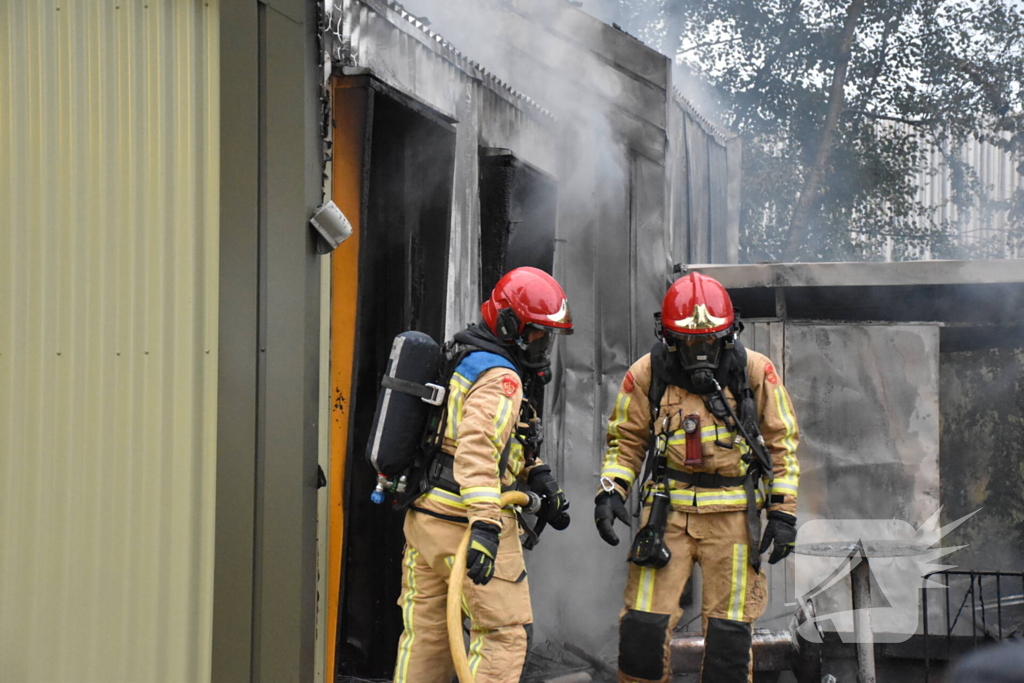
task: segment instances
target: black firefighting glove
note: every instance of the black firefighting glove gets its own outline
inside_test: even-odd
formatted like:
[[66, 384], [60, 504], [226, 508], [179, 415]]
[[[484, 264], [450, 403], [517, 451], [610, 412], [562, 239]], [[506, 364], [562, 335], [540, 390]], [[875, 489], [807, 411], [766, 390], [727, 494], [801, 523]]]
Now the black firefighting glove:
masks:
[[545, 519], [555, 530], [564, 530], [570, 524], [570, 518], [568, 513], [569, 503], [555, 478], [551, 473], [551, 469], [547, 464], [534, 467], [530, 472], [527, 481], [531, 491], [542, 497], [542, 503], [539, 515]]
[[478, 521], [473, 523], [469, 545], [466, 559], [467, 575], [475, 584], [485, 585], [493, 578], [495, 561], [499, 543], [500, 527], [491, 523]]
[[628, 526], [630, 525], [630, 517], [622, 498], [616, 490], [600, 492], [595, 499], [595, 522], [601, 538], [607, 543], [613, 546], [618, 545], [619, 539], [613, 529], [614, 520], [617, 519]]
[[796, 524], [796, 517], [787, 513], [779, 511], [768, 512], [768, 520], [759, 549], [759, 554], [764, 554], [774, 541], [774, 547], [769, 558], [769, 564], [775, 564], [790, 554], [793, 550], [797, 535]]

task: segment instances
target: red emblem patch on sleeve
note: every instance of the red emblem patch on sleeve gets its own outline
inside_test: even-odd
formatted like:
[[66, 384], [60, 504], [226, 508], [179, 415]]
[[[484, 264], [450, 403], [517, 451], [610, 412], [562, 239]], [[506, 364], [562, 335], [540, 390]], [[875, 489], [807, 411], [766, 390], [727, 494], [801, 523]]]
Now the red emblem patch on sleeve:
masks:
[[624, 377], [622, 384], [622, 390], [626, 393], [632, 393], [635, 386], [635, 382], [631, 371], [627, 371]]
[[519, 386], [516, 380], [510, 377], [504, 377], [502, 384], [502, 388], [505, 394], [510, 398], [514, 396]]
[[769, 382], [774, 384], [778, 384], [778, 377], [772, 364], [768, 363], [765, 368], [765, 379]]

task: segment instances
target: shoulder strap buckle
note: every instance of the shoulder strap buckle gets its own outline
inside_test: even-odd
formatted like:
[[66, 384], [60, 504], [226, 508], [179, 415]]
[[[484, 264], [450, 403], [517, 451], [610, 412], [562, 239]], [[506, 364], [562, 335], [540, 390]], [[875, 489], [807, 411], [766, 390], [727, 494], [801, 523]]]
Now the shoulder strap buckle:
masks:
[[447, 389], [437, 384], [431, 383], [422, 384], [400, 379], [390, 375], [386, 375], [382, 378], [381, 385], [382, 387], [414, 396], [431, 405], [439, 406], [443, 403]]
[[424, 386], [431, 391], [430, 396], [420, 396], [421, 400], [431, 405], [440, 406], [444, 401], [446, 393], [445, 387], [432, 383], [426, 383]]

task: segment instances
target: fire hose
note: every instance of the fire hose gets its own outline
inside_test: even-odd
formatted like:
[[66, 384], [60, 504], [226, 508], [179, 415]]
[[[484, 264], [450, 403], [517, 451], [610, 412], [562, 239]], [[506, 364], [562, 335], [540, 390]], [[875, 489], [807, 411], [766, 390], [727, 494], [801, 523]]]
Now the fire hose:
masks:
[[[476, 683], [469, 667], [468, 659], [463, 640], [462, 615], [462, 590], [467, 571], [466, 562], [472, 527], [468, 525], [457, 550], [448, 586], [447, 601], [447, 627], [451, 654], [460, 683]], [[536, 494], [517, 491], [509, 491], [501, 495], [500, 504], [502, 508], [512, 505], [520, 506], [531, 512], [539, 507], [540, 498]]]

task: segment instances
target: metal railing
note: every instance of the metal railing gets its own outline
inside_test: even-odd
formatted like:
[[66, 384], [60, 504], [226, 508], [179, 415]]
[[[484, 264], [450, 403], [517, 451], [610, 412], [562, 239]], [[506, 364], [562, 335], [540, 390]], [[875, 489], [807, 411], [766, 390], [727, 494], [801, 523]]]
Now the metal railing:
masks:
[[[1003, 610], [1024, 605], [1024, 572], [952, 570], [943, 570], [925, 574], [922, 591], [923, 637], [925, 676], [926, 683], [930, 682], [932, 660], [930, 647], [932, 638], [941, 638], [945, 646], [944, 658], [947, 662], [953, 658], [953, 642], [955, 638], [964, 641], [968, 639], [966, 619], [970, 620], [970, 648], [976, 647], [982, 641], [998, 642], [1020, 633], [1020, 625], [1011, 628], [1003, 619], [1011, 617]], [[928, 580], [935, 577], [944, 577], [946, 586], [944, 615], [945, 635], [930, 634]], [[1019, 620], [1024, 611], [1016, 611]], [[967, 616], [968, 600], [970, 609]]]

